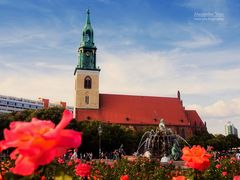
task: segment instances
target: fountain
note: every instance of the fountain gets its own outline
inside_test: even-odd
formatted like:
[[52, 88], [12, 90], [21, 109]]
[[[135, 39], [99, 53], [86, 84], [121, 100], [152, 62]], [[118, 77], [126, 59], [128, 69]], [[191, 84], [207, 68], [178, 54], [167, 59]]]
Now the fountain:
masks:
[[182, 141], [188, 145], [190, 148], [190, 146], [185, 139], [178, 135], [173, 133], [171, 129], [165, 127], [164, 120], [162, 119], [161, 118], [158, 128], [155, 130], [146, 131], [143, 135], [138, 146], [137, 152], [134, 153], [134, 155], [147, 157], [148, 158], [156, 158], [161, 160], [161, 162], [167, 162], [170, 160], [176, 160], [180, 159], [181, 155], [181, 150], [179, 142]]

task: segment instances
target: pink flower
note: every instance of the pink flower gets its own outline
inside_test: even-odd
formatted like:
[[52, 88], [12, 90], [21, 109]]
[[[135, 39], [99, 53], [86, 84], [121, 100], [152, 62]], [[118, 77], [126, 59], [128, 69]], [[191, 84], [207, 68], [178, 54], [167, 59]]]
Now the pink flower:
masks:
[[81, 143], [82, 138], [81, 133], [73, 130], [64, 129], [69, 123], [72, 119], [72, 114], [69, 110], [65, 110], [62, 118], [59, 124], [55, 128], [55, 124], [50, 121], [46, 120], [40, 120], [34, 117], [31, 122], [18, 122], [18, 121], [10, 123], [10, 130], [6, 129], [4, 130], [4, 134], [5, 140], [0, 142], [3, 150], [11, 147], [16, 148], [10, 155], [11, 159], [15, 159], [15, 167], [10, 170], [14, 173], [25, 176], [30, 175], [38, 168], [38, 166], [47, 164], [51, 162], [55, 157], [59, 157], [65, 153], [67, 149], [72, 148], [78, 147]]
[[219, 165], [218, 163], [215, 167], [218, 169], [221, 167], [220, 163]]
[[85, 164], [81, 163], [75, 167], [75, 171], [76, 175], [83, 177], [85, 177], [90, 176], [91, 172], [91, 166], [89, 164]]
[[225, 171], [223, 171], [222, 174], [223, 176], [227, 176], [228, 173]]
[[240, 176], [235, 176], [234, 175], [233, 180], [240, 180]]

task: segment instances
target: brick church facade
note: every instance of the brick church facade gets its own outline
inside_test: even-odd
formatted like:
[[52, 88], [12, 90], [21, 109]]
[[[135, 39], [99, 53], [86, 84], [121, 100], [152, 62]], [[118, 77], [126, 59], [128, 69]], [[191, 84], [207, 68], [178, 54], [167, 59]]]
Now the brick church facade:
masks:
[[96, 51], [97, 49], [94, 43], [93, 29], [90, 20], [90, 14], [88, 9], [85, 24], [82, 33], [82, 40], [78, 52], [78, 62], [74, 72], [75, 82], [75, 105], [74, 109], [76, 118], [79, 122], [84, 120], [91, 121], [96, 120], [111, 124], [120, 124], [136, 130], [148, 127], [157, 126], [162, 118], [166, 126], [172, 129], [176, 133], [184, 137], [189, 137], [194, 134], [206, 131], [206, 126], [198, 114], [195, 110], [186, 110], [181, 99], [179, 90], [176, 97], [163, 97], [141, 96], [110, 94], [99, 94], [99, 81], [100, 69], [96, 65]]

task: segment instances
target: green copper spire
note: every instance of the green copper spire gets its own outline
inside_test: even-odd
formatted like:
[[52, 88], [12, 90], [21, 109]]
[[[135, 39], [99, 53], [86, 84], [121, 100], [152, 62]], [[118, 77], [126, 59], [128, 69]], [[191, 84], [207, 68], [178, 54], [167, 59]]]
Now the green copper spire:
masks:
[[86, 23], [87, 24], [91, 25], [90, 18], [90, 10], [88, 8], [87, 12]]
[[93, 34], [93, 29], [91, 25], [90, 18], [90, 12], [88, 8], [87, 13], [86, 20], [83, 30], [81, 45], [81, 46], [90, 47], [94, 47]]
[[75, 74], [77, 69], [92, 70], [99, 71], [101, 70], [96, 67], [96, 51], [97, 49], [94, 44], [94, 36], [93, 29], [91, 25], [90, 18], [90, 12], [88, 8], [87, 13], [86, 19], [82, 32], [82, 38], [80, 46], [78, 50], [78, 63], [74, 74]]

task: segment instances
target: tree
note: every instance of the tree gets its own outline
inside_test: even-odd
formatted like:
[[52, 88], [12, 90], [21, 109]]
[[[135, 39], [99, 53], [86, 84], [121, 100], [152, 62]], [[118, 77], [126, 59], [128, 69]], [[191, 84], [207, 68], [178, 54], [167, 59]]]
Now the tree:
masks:
[[228, 149], [235, 148], [235, 147], [239, 147], [240, 145], [240, 139], [235, 135], [230, 135], [226, 136], [226, 141]]
[[61, 120], [64, 109], [65, 108], [59, 107], [50, 107], [52, 108], [42, 109], [36, 110], [31, 113], [30, 118], [31, 120], [34, 116], [35, 117], [42, 120], [51, 120], [53, 122], [57, 125], [60, 121]]

